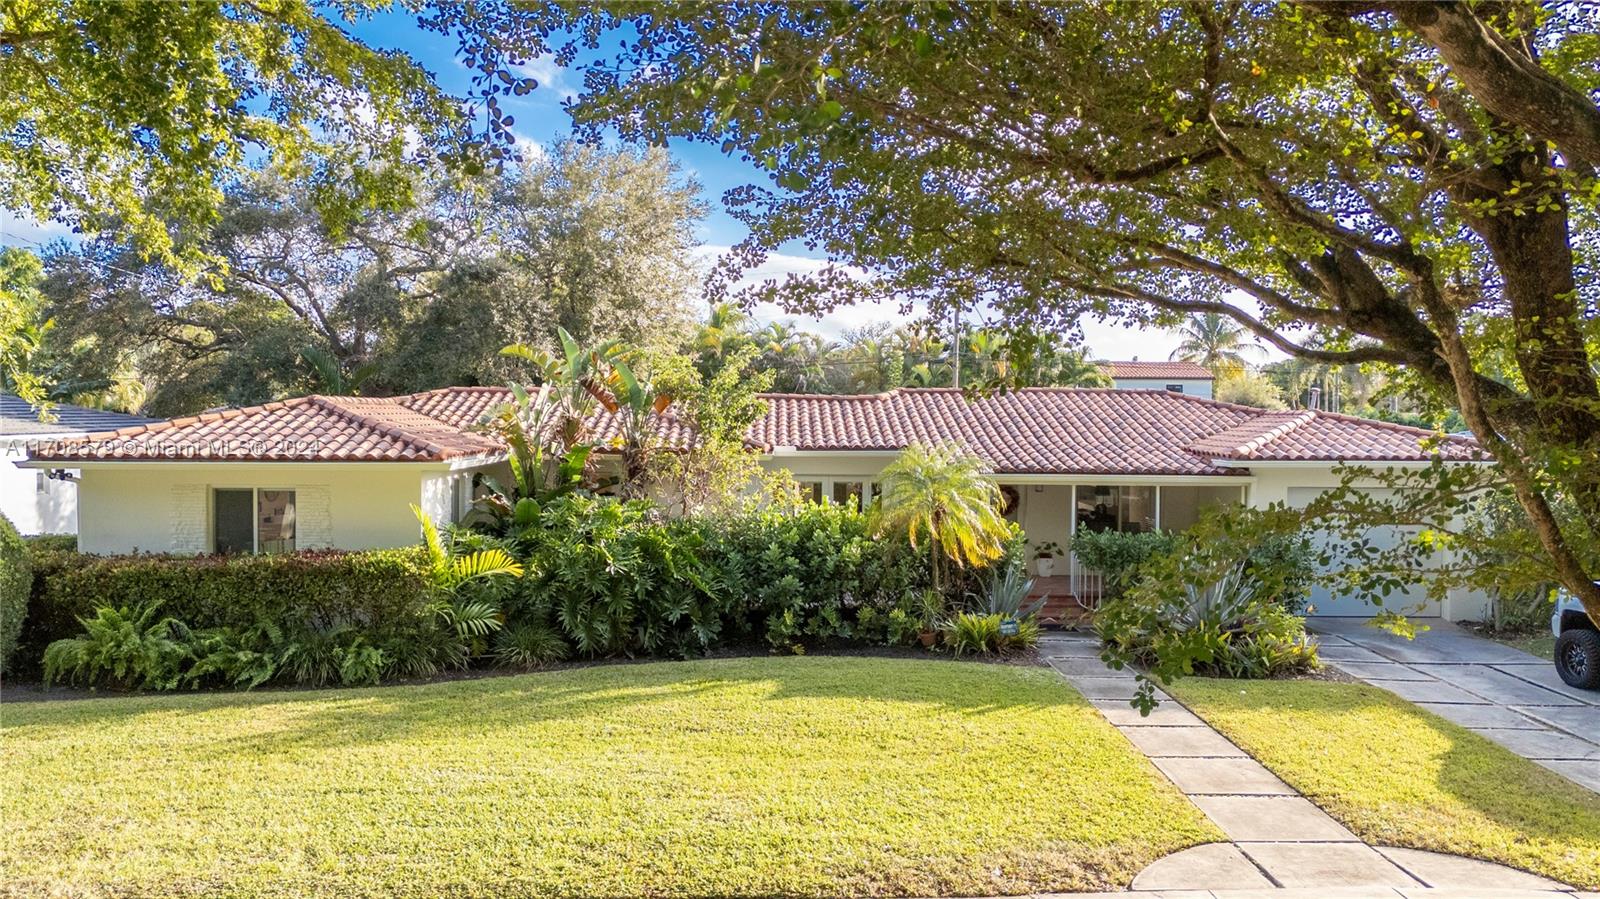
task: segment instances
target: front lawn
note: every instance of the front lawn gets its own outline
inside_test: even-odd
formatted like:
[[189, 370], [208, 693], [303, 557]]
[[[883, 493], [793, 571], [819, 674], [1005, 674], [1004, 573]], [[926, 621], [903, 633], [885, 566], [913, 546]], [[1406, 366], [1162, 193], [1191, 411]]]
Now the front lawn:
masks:
[[1189, 707], [1360, 836], [1374, 843], [1454, 853], [1500, 862], [1589, 889], [1600, 888], [1600, 797], [1466, 730], [1379, 689], [1362, 685], [1316, 681], [1231, 681], [1187, 679], [1172, 685], [1172, 692]]
[[68, 893], [374, 896], [959, 894], [1121, 888], [1150, 860], [1221, 835], [1073, 691], [1046, 669], [916, 659], [793, 657], [621, 665], [432, 685], [298, 693], [217, 694], [8, 704], [0, 711], [5, 783], [0, 795], [2, 893]]

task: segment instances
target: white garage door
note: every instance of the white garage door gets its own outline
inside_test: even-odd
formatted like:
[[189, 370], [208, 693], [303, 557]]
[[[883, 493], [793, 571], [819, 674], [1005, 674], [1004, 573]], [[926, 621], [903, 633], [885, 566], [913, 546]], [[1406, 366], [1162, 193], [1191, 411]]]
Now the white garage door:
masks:
[[[1393, 592], [1383, 599], [1381, 607], [1358, 596], [1346, 594], [1334, 595], [1326, 587], [1318, 586], [1313, 589], [1311, 603], [1314, 615], [1332, 617], [1370, 617], [1381, 609], [1399, 612], [1415, 617], [1440, 617], [1440, 604], [1427, 597], [1425, 588], [1419, 585], [1402, 592]], [[1369, 536], [1375, 545], [1386, 548], [1396, 545], [1410, 529], [1398, 527], [1373, 528]], [[1291, 487], [1287, 493], [1287, 503], [1294, 508], [1303, 508], [1327, 488], [1314, 487]], [[1313, 531], [1313, 544], [1319, 553], [1325, 548], [1331, 548], [1334, 564], [1338, 564], [1340, 541], [1336, 541], [1331, 535]], [[1373, 490], [1371, 494], [1381, 498], [1393, 492]]]

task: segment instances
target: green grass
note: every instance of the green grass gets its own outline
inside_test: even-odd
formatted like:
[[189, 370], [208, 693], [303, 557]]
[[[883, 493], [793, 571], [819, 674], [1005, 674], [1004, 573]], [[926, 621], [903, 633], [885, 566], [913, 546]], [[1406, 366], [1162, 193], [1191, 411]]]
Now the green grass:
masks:
[[1600, 888], [1600, 797], [1482, 738], [1375, 687], [1318, 681], [1232, 681], [1188, 679], [1172, 685], [1175, 696], [1368, 842], [1453, 853], [1499, 862], [1585, 888]]
[[622, 665], [433, 685], [338, 691], [120, 698], [7, 705], [3, 708], [0, 878], [14, 894], [427, 896], [971, 894], [1123, 887], [1145, 863], [1220, 834], [1071, 689], [1047, 669], [910, 659], [810, 657]]
[[1541, 658], [1553, 661], [1555, 637], [1548, 629], [1531, 633], [1500, 635], [1489, 635], [1491, 639]]

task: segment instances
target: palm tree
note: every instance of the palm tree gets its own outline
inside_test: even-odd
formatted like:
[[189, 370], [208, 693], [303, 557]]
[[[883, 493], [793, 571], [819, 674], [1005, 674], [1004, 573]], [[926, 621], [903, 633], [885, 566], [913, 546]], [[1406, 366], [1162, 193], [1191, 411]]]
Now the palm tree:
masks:
[[1257, 355], [1262, 352], [1260, 347], [1249, 340], [1242, 326], [1220, 313], [1206, 313], [1192, 316], [1175, 332], [1184, 339], [1171, 355], [1170, 359], [1195, 362], [1207, 368], [1220, 377], [1241, 372], [1249, 365], [1245, 355]]
[[872, 527], [875, 533], [906, 533], [914, 550], [927, 542], [934, 592], [942, 591], [941, 557], [961, 566], [983, 564], [1003, 556], [1011, 528], [1002, 514], [1003, 498], [997, 483], [985, 473], [980, 459], [953, 445], [913, 443], [880, 474], [881, 495], [872, 508]]

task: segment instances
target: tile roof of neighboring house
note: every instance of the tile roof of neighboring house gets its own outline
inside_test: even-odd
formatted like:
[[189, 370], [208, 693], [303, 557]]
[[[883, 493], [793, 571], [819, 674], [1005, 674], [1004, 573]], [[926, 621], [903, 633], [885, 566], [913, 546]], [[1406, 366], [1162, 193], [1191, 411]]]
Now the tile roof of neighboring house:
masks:
[[[997, 473], [1110, 474], [1223, 474], [1237, 472], [1216, 460], [1269, 461], [1318, 460], [1421, 461], [1432, 457], [1424, 445], [1431, 431], [1319, 412], [1271, 412], [1157, 390], [1033, 388], [972, 400], [955, 389], [902, 389], [872, 396], [768, 394], [769, 413], [750, 429], [750, 445], [770, 451], [894, 451], [914, 442], [955, 441], [984, 458]], [[230, 459], [336, 461], [430, 461], [498, 453], [501, 448], [488, 436], [468, 429], [511, 393], [502, 387], [450, 388], [392, 398], [310, 397], [124, 429], [35, 456], [42, 459]], [[684, 422], [670, 413], [656, 418], [656, 428], [668, 446], [687, 447], [694, 437]], [[590, 438], [604, 447], [620, 434], [621, 418], [601, 411], [590, 420]], [[1449, 459], [1472, 459], [1477, 445], [1467, 438], [1445, 438], [1439, 451]]]
[[39, 446], [31, 455], [36, 459], [51, 461], [123, 460], [128, 461], [441, 461], [457, 457], [500, 453], [497, 441], [411, 409], [403, 401], [412, 397], [391, 399], [315, 396], [225, 410], [88, 435], [84, 439]]
[[152, 422], [154, 419], [67, 404], [55, 404], [50, 411], [56, 420], [47, 422], [40, 420], [36, 409], [27, 401], [9, 394], [0, 394], [0, 437], [43, 435], [85, 434], [110, 430], [122, 427]]
[[1214, 380], [1214, 376], [1209, 370], [1198, 364], [1186, 361], [1151, 362], [1143, 361], [1110, 361], [1101, 363], [1113, 379], [1195, 379]]

